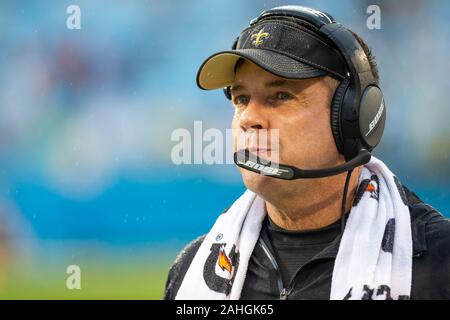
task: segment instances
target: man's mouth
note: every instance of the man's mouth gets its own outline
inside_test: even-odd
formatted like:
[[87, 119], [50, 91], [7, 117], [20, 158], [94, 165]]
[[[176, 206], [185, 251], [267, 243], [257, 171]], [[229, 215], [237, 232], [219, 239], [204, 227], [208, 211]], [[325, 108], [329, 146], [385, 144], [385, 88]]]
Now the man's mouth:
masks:
[[247, 149], [249, 152], [259, 157], [259, 156], [263, 156], [270, 157], [272, 152], [272, 150], [270, 149], [255, 147], [251, 147]]

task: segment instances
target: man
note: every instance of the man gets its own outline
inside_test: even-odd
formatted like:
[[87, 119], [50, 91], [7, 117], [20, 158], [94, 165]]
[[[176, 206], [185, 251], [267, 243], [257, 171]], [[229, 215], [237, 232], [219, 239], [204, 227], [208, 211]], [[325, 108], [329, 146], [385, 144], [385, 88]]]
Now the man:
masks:
[[[164, 299], [450, 299], [450, 222], [400, 183], [386, 165], [368, 153], [380, 142], [386, 114], [375, 61], [362, 39], [339, 24], [327, 13], [299, 6], [284, 6], [265, 11], [243, 31], [231, 51], [220, 52], [208, 58], [200, 68], [197, 81], [202, 89], [224, 88], [235, 109], [232, 125], [235, 141], [243, 138], [248, 143], [243, 150], [235, 144], [235, 162], [239, 167], [247, 191], [220, 216], [209, 233], [193, 241], [179, 254], [170, 270]], [[261, 131], [269, 132], [279, 130], [279, 144], [261, 145], [257, 135]]]

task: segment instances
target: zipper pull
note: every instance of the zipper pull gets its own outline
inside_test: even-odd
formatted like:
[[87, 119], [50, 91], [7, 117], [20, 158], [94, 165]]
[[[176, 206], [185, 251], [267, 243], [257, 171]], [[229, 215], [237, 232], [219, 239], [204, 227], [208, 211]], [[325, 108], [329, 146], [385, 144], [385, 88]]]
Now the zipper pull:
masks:
[[286, 288], [282, 288], [284, 289], [280, 292], [280, 299], [283, 300], [287, 300], [288, 298], [289, 293], [288, 292]]

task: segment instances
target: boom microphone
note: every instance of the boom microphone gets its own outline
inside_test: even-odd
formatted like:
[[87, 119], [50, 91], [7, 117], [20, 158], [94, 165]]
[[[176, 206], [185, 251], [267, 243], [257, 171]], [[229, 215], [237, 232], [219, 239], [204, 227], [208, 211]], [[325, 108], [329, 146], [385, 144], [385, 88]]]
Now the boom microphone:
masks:
[[346, 172], [369, 162], [371, 158], [371, 153], [365, 149], [361, 149], [355, 157], [349, 161], [341, 165], [335, 167], [320, 169], [300, 169], [292, 166], [281, 164], [273, 163], [267, 160], [262, 159], [249, 151], [247, 148], [234, 153], [234, 161], [239, 167], [261, 174], [280, 179], [287, 180], [318, 178], [332, 176]]

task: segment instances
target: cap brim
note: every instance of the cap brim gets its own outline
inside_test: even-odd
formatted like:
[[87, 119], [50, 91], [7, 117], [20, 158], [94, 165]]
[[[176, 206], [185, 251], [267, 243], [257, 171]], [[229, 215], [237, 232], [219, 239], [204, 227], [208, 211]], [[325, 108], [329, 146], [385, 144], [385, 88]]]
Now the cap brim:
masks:
[[215, 54], [206, 59], [199, 69], [197, 76], [197, 85], [202, 89], [208, 90], [222, 88], [229, 86], [234, 82], [235, 74], [235, 64], [241, 57], [252, 62], [268, 72], [281, 77], [291, 79], [304, 79], [317, 77], [326, 75], [327, 72], [284, 55], [273, 51], [262, 49], [239, 49], [237, 50], [223, 51]]

